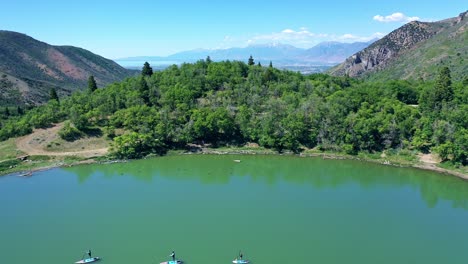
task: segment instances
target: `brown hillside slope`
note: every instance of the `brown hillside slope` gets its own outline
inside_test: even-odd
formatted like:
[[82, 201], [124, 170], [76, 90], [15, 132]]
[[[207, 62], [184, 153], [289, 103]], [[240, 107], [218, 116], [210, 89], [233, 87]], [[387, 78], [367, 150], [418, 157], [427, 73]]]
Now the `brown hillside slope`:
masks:
[[[87, 80], [90, 75], [94, 76], [99, 87], [110, 83], [122, 80], [135, 73], [126, 69], [111, 60], [102, 57], [91, 52], [80, 48], [69, 46], [53, 46], [20, 33], [8, 31], [0, 31], [0, 79], [5, 79], [4, 75], [18, 79], [27, 84], [26, 88], [22, 85], [17, 87], [16, 82], [3, 84], [1, 83], [0, 103], [4, 104], [8, 102], [13, 105], [18, 103], [41, 104], [48, 100], [49, 90], [54, 86], [58, 91], [59, 95], [69, 94], [75, 90], [82, 89], [87, 86]], [[13, 101], [13, 102], [7, 100], [16, 91], [21, 90], [20, 102]]]

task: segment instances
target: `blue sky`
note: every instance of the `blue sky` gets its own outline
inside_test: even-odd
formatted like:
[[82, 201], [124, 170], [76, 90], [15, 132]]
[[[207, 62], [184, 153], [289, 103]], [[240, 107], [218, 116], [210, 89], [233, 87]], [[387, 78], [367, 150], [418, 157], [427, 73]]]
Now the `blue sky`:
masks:
[[167, 55], [180, 51], [201, 48], [213, 49], [218, 48], [241, 47], [254, 44], [277, 43], [291, 44], [298, 47], [309, 48], [322, 41], [335, 41], [350, 42], [367, 40], [388, 33], [413, 19], [428, 21], [434, 21], [456, 16], [467, 9], [467, 0], [436, 1], [432, 0], [417, 1], [405, 0], [380, 1], [360, 0], [330, 0], [322, 1], [302, 0], [276, 1], [272, 0], [196, 1], [175, 0], [131, 1], [102, 1], [98, 0], [58, 1], [15, 0], [3, 2], [0, 20], [0, 29], [21, 32], [42, 41], [55, 45], [71, 45], [81, 47], [108, 58], [113, 59], [132, 56], [153, 55]]

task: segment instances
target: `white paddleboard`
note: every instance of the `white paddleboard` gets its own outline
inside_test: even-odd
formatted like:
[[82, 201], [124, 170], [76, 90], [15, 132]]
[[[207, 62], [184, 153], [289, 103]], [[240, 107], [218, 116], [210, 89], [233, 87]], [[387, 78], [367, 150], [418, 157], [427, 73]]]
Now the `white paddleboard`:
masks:
[[83, 259], [76, 262], [74, 263], [79, 264], [92, 263], [97, 261], [101, 259], [98, 257], [93, 257], [91, 258]]
[[171, 261], [173, 260], [169, 261], [162, 262], [159, 264], [181, 264], [184, 262], [180, 260]]

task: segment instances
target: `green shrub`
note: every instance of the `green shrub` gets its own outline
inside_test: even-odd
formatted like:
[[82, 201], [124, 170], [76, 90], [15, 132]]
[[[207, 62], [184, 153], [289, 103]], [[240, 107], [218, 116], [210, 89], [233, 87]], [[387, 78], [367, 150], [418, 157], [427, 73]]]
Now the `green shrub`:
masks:
[[69, 121], [68, 121], [66, 122], [65, 122], [64, 126], [58, 133], [61, 138], [67, 141], [73, 141], [78, 139], [81, 138], [82, 134], [83, 133], [76, 128], [72, 126], [71, 125]]

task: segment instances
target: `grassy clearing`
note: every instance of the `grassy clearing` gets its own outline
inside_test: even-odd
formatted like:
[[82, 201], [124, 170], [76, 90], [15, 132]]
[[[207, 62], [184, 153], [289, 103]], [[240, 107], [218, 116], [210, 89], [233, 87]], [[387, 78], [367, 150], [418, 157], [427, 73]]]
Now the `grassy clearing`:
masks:
[[15, 140], [14, 138], [8, 140], [0, 142], [0, 172], [9, 170], [18, 166], [21, 165], [21, 161], [15, 157], [20, 156], [24, 154], [24, 153], [18, 150], [17, 151]]
[[11, 169], [16, 167], [17, 166], [22, 162], [17, 159], [11, 159], [9, 160], [5, 160], [1, 162], [0, 163], [0, 172], [7, 171]]
[[448, 170], [458, 172], [463, 174], [468, 175], [468, 168], [467, 166], [455, 165], [452, 163], [448, 162], [445, 162], [437, 164], [438, 167]]
[[13, 174], [11, 173], [32, 171], [56, 167], [71, 165], [79, 163], [88, 159], [75, 156], [52, 156], [36, 155], [32, 155], [34, 156], [29, 156], [27, 160], [23, 161], [16, 159], [8, 160], [10, 161], [0, 163], [0, 175]]
[[104, 135], [100, 137], [88, 137], [73, 141], [72, 142], [66, 141], [60, 138], [57, 138], [50, 142], [47, 142], [44, 148], [45, 150], [55, 152], [73, 152], [85, 150], [90, 149], [96, 149], [105, 148], [109, 147], [111, 140], [107, 139]]
[[369, 153], [358, 153], [358, 157], [365, 160], [378, 162], [391, 165], [406, 166], [411, 166], [419, 162], [417, 155], [417, 152], [413, 152], [408, 150], [388, 150], [383, 152]]
[[[40, 130], [26, 137], [21, 138], [21, 140], [11, 139], [6, 141], [0, 142], [0, 175], [8, 174], [23, 171], [27, 171], [53, 167], [64, 166], [85, 162], [92, 162], [97, 160], [94, 157], [107, 154], [105, 150], [110, 144], [110, 140], [101, 134], [91, 135], [84, 138], [71, 142], [66, 141], [57, 136], [57, 132], [60, 128], [60, 124], [47, 130]], [[29, 153], [29, 157], [23, 161], [17, 159], [17, 157]], [[24, 149], [27, 153], [21, 151], [16, 148]], [[108, 159], [105, 157], [101, 157], [102, 160]]]
[[303, 152], [302, 151], [302, 155], [311, 156], [324, 156], [329, 158], [344, 159], [349, 159], [360, 160], [389, 165], [404, 166], [411, 166], [418, 163], [417, 153], [412, 151], [404, 150], [395, 150], [380, 152], [361, 152], [356, 155], [352, 155], [341, 152], [323, 151], [313, 148], [315, 149], [308, 149]]
[[5, 141], [0, 142], [0, 161], [11, 160], [9, 159], [14, 159], [18, 156], [20, 156], [24, 154], [24, 153], [18, 150], [17, 151], [15, 140], [16, 139], [12, 138]]

